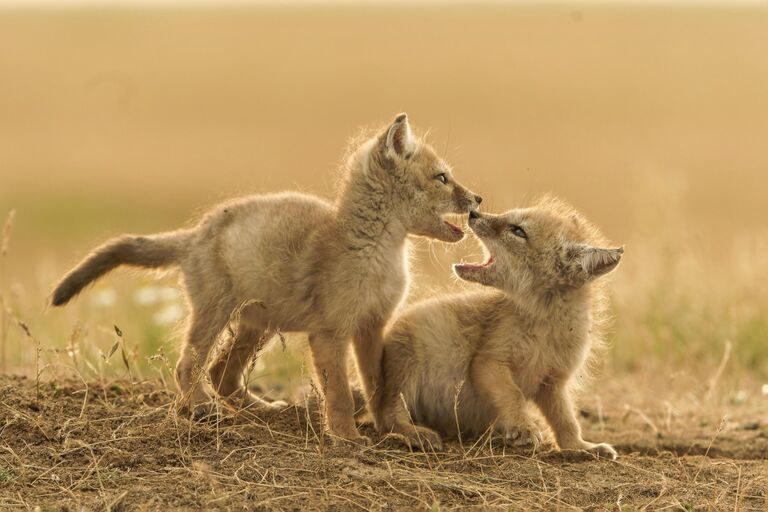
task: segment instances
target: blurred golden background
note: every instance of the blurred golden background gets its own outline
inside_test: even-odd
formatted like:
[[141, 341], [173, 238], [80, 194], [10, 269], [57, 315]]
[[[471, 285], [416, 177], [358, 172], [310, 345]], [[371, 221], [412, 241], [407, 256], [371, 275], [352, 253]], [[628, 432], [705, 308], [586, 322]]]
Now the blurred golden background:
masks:
[[[533, 4], [434, 5], [264, 5], [208, 7], [0, 9], [0, 217], [16, 210], [0, 272], [5, 308], [2, 333], [4, 371], [34, 372], [35, 351], [15, 319], [26, 321], [46, 360], [96, 372], [109, 371], [104, 354], [113, 343], [112, 323], [121, 325], [138, 365], [151, 373], [149, 358], [161, 348], [175, 358], [172, 336], [181, 311], [170, 277], [159, 282], [121, 272], [105, 278], [66, 311], [45, 310], [45, 298], [56, 278], [102, 239], [124, 232], [153, 232], [179, 227], [222, 198], [291, 188], [332, 197], [337, 165], [349, 139], [363, 127], [382, 124], [404, 110], [454, 166], [458, 178], [485, 197], [484, 209], [496, 211], [522, 205], [544, 192], [553, 192], [574, 204], [628, 250], [614, 281], [615, 322], [607, 371], [655, 374], [681, 368], [703, 380], [718, 364], [729, 341], [734, 346], [725, 374], [736, 383], [768, 377], [768, 254], [768, 151], [768, 7]], [[441, 289], [458, 289], [450, 274], [450, 262], [479, 252], [471, 239], [455, 247], [417, 242], [413, 300]], [[297, 360], [264, 372], [292, 374], [302, 365]]]

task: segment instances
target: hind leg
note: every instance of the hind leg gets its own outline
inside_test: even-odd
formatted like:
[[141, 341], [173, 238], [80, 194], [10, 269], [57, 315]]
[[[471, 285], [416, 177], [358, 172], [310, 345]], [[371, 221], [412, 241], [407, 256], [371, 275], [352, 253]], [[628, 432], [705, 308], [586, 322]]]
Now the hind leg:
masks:
[[182, 406], [189, 409], [196, 418], [204, 417], [210, 413], [210, 397], [205, 389], [205, 381], [203, 372], [211, 349], [228, 320], [228, 315], [217, 311], [210, 311], [209, 314], [201, 314], [193, 312], [179, 360], [176, 366], [176, 377], [182, 400]]
[[289, 405], [283, 401], [267, 402], [247, 389], [247, 379], [249, 372], [249, 364], [259, 353], [267, 341], [273, 336], [275, 332], [251, 328], [241, 325], [233, 338], [231, 333], [225, 334], [230, 338], [221, 345], [226, 348], [218, 352], [209, 366], [209, 372], [214, 389], [231, 405], [237, 408], [246, 408], [252, 410], [283, 410]]

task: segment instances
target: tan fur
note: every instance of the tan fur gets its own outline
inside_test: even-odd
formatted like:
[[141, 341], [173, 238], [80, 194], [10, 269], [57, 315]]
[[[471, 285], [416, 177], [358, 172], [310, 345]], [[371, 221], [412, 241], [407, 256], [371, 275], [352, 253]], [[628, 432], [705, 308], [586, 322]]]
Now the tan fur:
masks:
[[[392, 124], [355, 149], [347, 160], [335, 205], [309, 195], [295, 193], [255, 196], [223, 204], [207, 214], [195, 229], [141, 240], [168, 240], [164, 259], [154, 252], [142, 260], [143, 246], [119, 241], [140, 239], [133, 236], [106, 243], [70, 273], [53, 293], [53, 304], [61, 305], [91, 281], [120, 264], [145, 266], [180, 265], [192, 313], [177, 370], [178, 384], [193, 406], [209, 401], [196, 370], [207, 363], [211, 347], [240, 304], [239, 322], [221, 343], [227, 348], [216, 351], [210, 364], [211, 379], [220, 394], [237, 404], [258, 407], [271, 406], [244, 388], [241, 378], [246, 365], [275, 330], [308, 332], [317, 378], [326, 395], [326, 410], [330, 432], [347, 439], [360, 439], [353, 420], [354, 405], [347, 378], [346, 366], [349, 338], [353, 338], [364, 390], [370, 398], [379, 387], [382, 329], [405, 295], [408, 285], [407, 234], [415, 234], [450, 242], [458, 241], [464, 234], [441, 219], [442, 214], [466, 212], [476, 208], [481, 199], [452, 179], [450, 169], [425, 142], [413, 137], [406, 115], [401, 113]], [[447, 184], [435, 177], [444, 172]]]
[[[572, 390], [586, 370], [588, 355], [601, 342], [601, 327], [605, 320], [603, 282], [594, 279], [617, 266], [624, 249], [602, 249], [605, 243], [598, 230], [562, 202], [549, 197], [531, 208], [513, 210], [501, 215], [471, 213], [469, 224], [491, 258], [487, 264], [456, 264], [455, 271], [460, 278], [488, 286], [484, 289], [427, 301], [406, 310], [386, 333], [382, 366], [384, 389], [373, 407], [381, 430], [401, 434], [411, 443], [440, 445], [440, 435], [472, 437], [491, 429], [514, 444], [538, 443], [541, 434], [525, 409], [530, 399], [540, 408], [562, 449], [583, 449], [613, 458], [616, 452], [608, 445], [583, 441], [573, 405]], [[522, 228], [526, 237], [514, 235], [515, 225]]]
[[190, 235], [188, 231], [181, 231], [151, 236], [137, 236], [125, 235], [109, 241], [97, 248], [80, 264], [65, 276], [56, 288], [50, 300], [55, 307], [65, 304], [81, 291], [83, 287], [120, 265], [133, 265], [148, 268], [159, 268], [175, 264], [179, 259], [185, 244], [189, 241]]

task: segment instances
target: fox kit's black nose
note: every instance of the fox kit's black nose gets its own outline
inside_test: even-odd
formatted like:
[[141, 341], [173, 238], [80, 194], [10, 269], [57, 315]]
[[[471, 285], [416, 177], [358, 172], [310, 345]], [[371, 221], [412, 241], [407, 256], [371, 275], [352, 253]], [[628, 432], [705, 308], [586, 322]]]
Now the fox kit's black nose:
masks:
[[475, 195], [475, 200], [478, 205], [482, 203], [482, 197], [478, 195]]
[[476, 219], [480, 217], [480, 215], [478, 211], [472, 210], [471, 212], [470, 210], [469, 217], [471, 219]]

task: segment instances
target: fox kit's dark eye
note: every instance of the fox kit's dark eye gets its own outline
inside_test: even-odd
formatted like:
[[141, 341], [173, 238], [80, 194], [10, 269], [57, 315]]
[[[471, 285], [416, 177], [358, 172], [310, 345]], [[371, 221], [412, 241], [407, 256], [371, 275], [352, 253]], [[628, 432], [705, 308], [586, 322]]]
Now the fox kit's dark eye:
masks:
[[440, 173], [436, 175], [433, 177], [442, 183], [445, 184], [447, 184], [448, 183], [448, 179], [445, 173]]
[[527, 239], [527, 235], [524, 229], [521, 227], [517, 225], [511, 224], [509, 227], [510, 230], [514, 235], [524, 239]]

